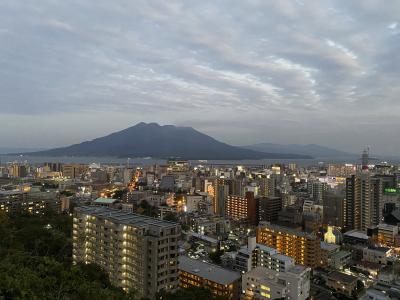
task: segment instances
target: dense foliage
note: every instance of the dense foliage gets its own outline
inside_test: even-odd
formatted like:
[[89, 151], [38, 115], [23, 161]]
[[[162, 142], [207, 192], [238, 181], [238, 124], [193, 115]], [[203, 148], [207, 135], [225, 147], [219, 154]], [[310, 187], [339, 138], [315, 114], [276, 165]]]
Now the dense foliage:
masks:
[[67, 215], [56, 215], [48, 212], [43, 216], [29, 216], [29, 215], [9, 217], [4, 214], [0, 214], [0, 299], [134, 299], [134, 295], [127, 294], [122, 290], [111, 285], [106, 274], [99, 267], [92, 265], [72, 265], [71, 260], [72, 249], [71, 244], [71, 217]]
[[[17, 299], [31, 299], [44, 300], [61, 299], [65, 300], [88, 299], [137, 299], [134, 292], [126, 293], [121, 289], [113, 286], [109, 281], [107, 274], [96, 265], [87, 265], [83, 264], [73, 265], [71, 260], [72, 254], [71, 232], [72, 228], [72, 218], [68, 215], [56, 215], [48, 211], [42, 216], [21, 215], [17, 216], [10, 216], [0, 213], [0, 300]], [[173, 294], [160, 294], [158, 299], [224, 299], [220, 297], [215, 297], [207, 290], [199, 288], [192, 288], [184, 290], [179, 290]], [[145, 204], [143, 210], [149, 209]]]

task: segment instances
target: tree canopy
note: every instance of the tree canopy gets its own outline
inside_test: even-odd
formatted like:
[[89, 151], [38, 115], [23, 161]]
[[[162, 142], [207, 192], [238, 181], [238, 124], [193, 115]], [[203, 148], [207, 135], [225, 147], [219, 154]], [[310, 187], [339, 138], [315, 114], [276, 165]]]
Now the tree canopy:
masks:
[[72, 264], [71, 260], [72, 252], [71, 238], [72, 218], [67, 215], [58, 215], [47, 213], [43, 216], [36, 216], [26, 215], [10, 217], [4, 214], [0, 214], [0, 299], [113, 299], [134, 299], [134, 293], [127, 294], [122, 289], [115, 287], [109, 282], [107, 274], [96, 265]]

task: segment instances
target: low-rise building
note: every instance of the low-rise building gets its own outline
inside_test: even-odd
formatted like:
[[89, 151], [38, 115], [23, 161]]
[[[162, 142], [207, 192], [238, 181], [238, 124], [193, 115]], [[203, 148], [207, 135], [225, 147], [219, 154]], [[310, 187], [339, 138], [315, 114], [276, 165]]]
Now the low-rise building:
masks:
[[352, 298], [356, 296], [357, 288], [357, 282], [358, 278], [354, 276], [343, 273], [336, 271], [331, 271], [326, 277], [326, 285], [331, 289], [339, 293], [347, 296]]
[[382, 223], [378, 225], [378, 243], [382, 246], [391, 247], [395, 246], [395, 238], [399, 233], [399, 227], [397, 226]]
[[392, 252], [392, 249], [384, 247], [365, 247], [363, 251], [363, 261], [380, 264], [386, 265], [388, 262], [388, 256], [389, 258]]
[[340, 246], [335, 244], [325, 243], [327, 242], [321, 242], [321, 264], [325, 266], [329, 264], [329, 260], [332, 255], [340, 250]]
[[200, 287], [210, 290], [213, 295], [223, 297], [230, 300], [238, 300], [240, 292], [240, 281], [241, 277], [239, 273], [228, 270], [213, 264], [190, 258], [182, 255], [179, 259], [179, 272], [180, 286], [181, 288]]
[[344, 268], [346, 265], [350, 263], [352, 256], [351, 252], [342, 250], [334, 253], [328, 258], [328, 266], [332, 268], [340, 270]]
[[311, 269], [306, 267], [297, 265], [290, 268], [284, 272], [280, 272], [262, 267], [257, 267], [242, 276], [242, 292], [245, 299], [280, 299], [303, 300], [307, 299], [309, 297], [310, 287], [310, 275]]

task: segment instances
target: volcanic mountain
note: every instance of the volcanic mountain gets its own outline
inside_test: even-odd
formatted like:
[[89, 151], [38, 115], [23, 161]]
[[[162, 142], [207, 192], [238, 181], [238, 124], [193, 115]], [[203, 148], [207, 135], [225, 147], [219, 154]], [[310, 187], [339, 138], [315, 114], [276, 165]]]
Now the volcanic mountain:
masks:
[[167, 125], [161, 126], [155, 123], [142, 123], [109, 135], [69, 146], [48, 150], [28, 153], [29, 155], [42, 156], [86, 156], [109, 157], [145, 157], [162, 158], [177, 157], [184, 159], [225, 160], [254, 159], [295, 159], [312, 158], [307, 155], [301, 155], [282, 153], [268, 153], [232, 146], [221, 142], [190, 127], [179, 127], [171, 125]]

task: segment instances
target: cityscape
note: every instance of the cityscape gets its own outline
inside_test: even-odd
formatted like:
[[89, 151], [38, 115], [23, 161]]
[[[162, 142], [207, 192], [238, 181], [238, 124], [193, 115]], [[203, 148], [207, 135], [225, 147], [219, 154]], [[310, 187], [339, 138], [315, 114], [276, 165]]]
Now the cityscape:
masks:
[[[397, 283], [400, 267], [398, 255], [400, 250], [400, 169], [386, 162], [372, 163], [366, 148], [357, 163], [320, 163], [308, 166], [300, 166], [295, 162], [269, 165], [213, 164], [205, 160], [193, 161], [171, 158], [160, 164], [134, 165], [129, 157], [124, 164], [88, 164], [49, 162], [31, 164], [27, 162], [1, 162], [0, 210], [14, 226], [18, 226], [18, 218], [30, 216], [48, 221], [39, 231], [50, 232], [48, 239], [55, 239], [62, 227], [54, 219], [59, 218], [71, 226], [63, 234], [64, 243], [71, 243], [71, 253], [65, 253], [74, 265], [84, 264], [97, 265], [108, 277], [111, 284], [133, 294], [138, 299], [173, 299], [181, 297], [195, 299], [201, 291], [217, 299], [358, 299], [399, 299], [400, 287]], [[29, 236], [25, 251], [33, 251], [29, 246], [35, 245], [36, 236]], [[178, 294], [188, 288], [187, 294]], [[49, 251], [64, 251], [56, 248]], [[7, 287], [4, 295], [7, 300]]]
[[395, 1], [314, 1], [291, 0], [235, 1], [73, 1], [68, 5], [58, 0], [45, 0], [35, 3], [0, 2], [0, 88], [0, 300], [24, 299], [57, 300], [85, 299], [166, 300], [182, 299], [249, 300], [400, 300], [400, 206], [399, 71], [398, 64], [400, 3]]

